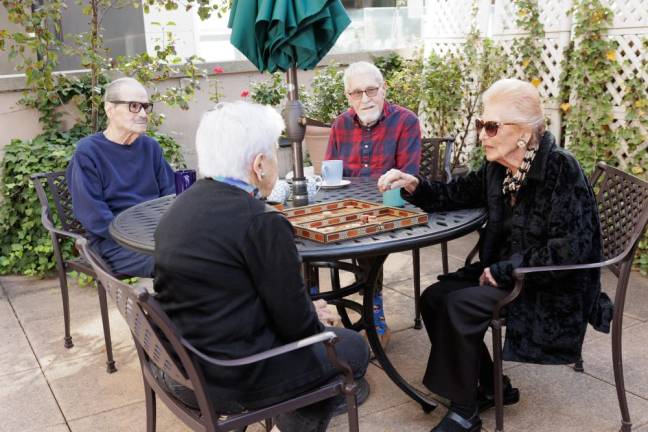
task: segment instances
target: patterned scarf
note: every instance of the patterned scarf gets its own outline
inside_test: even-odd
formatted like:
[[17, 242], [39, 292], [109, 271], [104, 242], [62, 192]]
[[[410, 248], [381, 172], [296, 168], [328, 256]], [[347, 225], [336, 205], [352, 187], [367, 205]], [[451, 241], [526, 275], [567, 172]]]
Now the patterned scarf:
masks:
[[534, 145], [534, 148], [529, 148], [525, 154], [521, 165], [514, 175], [510, 169], [507, 169], [505, 178], [502, 185], [502, 191], [504, 195], [510, 194], [512, 202], [514, 203], [515, 197], [525, 178], [535, 157], [537, 149]]

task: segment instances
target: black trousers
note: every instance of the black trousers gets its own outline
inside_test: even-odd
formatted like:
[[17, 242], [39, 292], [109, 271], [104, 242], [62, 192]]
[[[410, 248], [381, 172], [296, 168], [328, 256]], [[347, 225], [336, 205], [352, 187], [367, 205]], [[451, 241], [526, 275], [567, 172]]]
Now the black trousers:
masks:
[[508, 291], [490, 286], [476, 286], [475, 281], [445, 279], [428, 287], [421, 296], [421, 312], [432, 346], [423, 382], [430, 390], [438, 395], [460, 404], [471, 404], [476, 401], [477, 387], [481, 379], [483, 385], [492, 388], [492, 360], [483, 339], [497, 302], [508, 294]]

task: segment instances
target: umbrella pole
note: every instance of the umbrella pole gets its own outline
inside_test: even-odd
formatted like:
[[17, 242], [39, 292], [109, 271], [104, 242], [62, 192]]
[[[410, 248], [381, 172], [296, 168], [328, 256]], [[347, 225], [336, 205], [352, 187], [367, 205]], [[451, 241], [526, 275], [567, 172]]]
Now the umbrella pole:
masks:
[[293, 181], [293, 206], [300, 206], [308, 204], [307, 182], [304, 177], [303, 164], [302, 143], [305, 133], [305, 119], [303, 106], [299, 100], [296, 67], [292, 66], [286, 73], [286, 78], [288, 93], [288, 99], [285, 110], [285, 119], [288, 137], [292, 144], [294, 172]]

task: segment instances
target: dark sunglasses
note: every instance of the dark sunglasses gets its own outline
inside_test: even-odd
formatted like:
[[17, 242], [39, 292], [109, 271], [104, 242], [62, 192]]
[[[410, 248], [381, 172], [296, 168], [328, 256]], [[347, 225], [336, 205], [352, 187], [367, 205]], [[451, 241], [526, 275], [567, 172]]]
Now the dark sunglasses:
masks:
[[348, 95], [351, 99], [356, 100], [360, 100], [363, 96], [363, 92], [364, 94], [365, 92], [368, 97], [374, 97], [378, 94], [379, 87], [370, 87], [363, 90], [356, 90], [349, 92], [348, 91]]
[[143, 109], [147, 114], [152, 112], [153, 108], [153, 103], [145, 103], [133, 101], [110, 101], [110, 103], [117, 104], [123, 104], [128, 105], [128, 108], [131, 113], [139, 113]]
[[482, 129], [484, 129], [488, 137], [493, 137], [497, 135], [499, 128], [504, 125], [513, 125], [518, 123], [509, 123], [490, 121], [483, 121], [480, 119], [475, 119], [475, 126], [478, 137], [480, 134]]

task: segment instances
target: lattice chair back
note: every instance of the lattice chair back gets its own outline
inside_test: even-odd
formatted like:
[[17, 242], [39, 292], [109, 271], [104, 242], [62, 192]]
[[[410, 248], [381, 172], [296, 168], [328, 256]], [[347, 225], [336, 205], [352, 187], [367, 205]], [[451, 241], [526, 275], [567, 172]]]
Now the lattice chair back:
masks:
[[597, 201], [601, 226], [603, 255], [605, 260], [611, 259], [623, 254], [632, 256], [634, 251], [648, 222], [648, 182], [621, 171], [604, 163], [598, 163], [592, 178], [592, 185], [598, 189]]
[[[54, 226], [59, 226], [66, 231], [81, 235], [85, 235], [86, 231], [73, 213], [72, 202], [64, 170], [58, 172], [42, 173], [31, 175], [34, 182], [41, 205], [49, 211], [49, 218]], [[52, 207], [50, 204], [50, 197], [54, 204], [55, 213], [52, 212]]]
[[136, 288], [115, 278], [103, 269], [102, 260], [90, 249], [85, 240], [78, 240], [77, 246], [85, 259], [91, 264], [101, 284], [109, 296], [115, 303], [120, 313], [126, 321], [136, 342], [144, 351], [153, 363], [166, 374], [183, 385], [192, 388], [190, 381], [173, 358], [154, 329], [151, 317], [142, 309], [142, 303], [149, 299], [149, 293], [143, 288]]
[[431, 180], [438, 181], [449, 181], [451, 178], [451, 161], [454, 142], [455, 138], [451, 136], [443, 138], [424, 138], [421, 142], [421, 161], [419, 171], [420, 175]]

